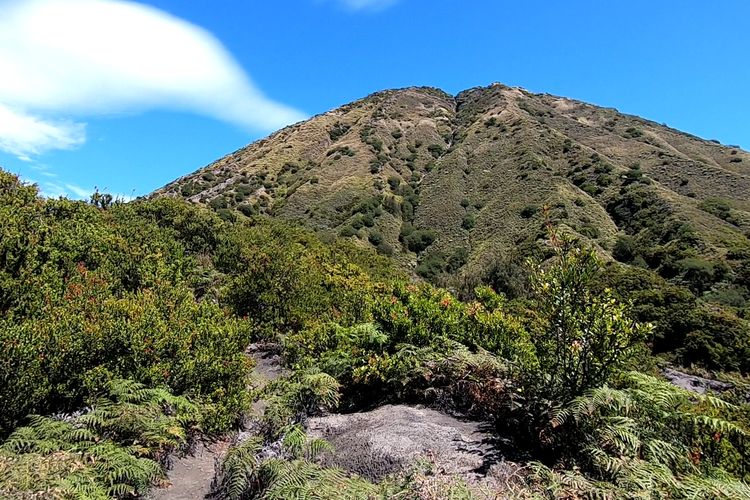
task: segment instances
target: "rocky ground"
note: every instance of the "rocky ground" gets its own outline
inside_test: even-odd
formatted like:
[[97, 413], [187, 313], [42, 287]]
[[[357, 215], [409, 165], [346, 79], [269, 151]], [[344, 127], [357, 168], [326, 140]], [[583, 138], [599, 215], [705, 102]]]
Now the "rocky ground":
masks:
[[[500, 454], [491, 434], [477, 422], [459, 419], [422, 406], [386, 405], [371, 411], [348, 414], [332, 414], [311, 418], [306, 422], [310, 436], [326, 438], [335, 449], [323, 458], [325, 465], [338, 467], [374, 481], [380, 480], [389, 474], [410, 472], [419, 464], [428, 469], [430, 478], [428, 487], [460, 480], [466, 482], [479, 497], [498, 498], [491, 491], [510, 491], [509, 485], [515, 481], [520, 468], [517, 464], [505, 460]], [[232, 441], [229, 437], [212, 443], [200, 443], [192, 455], [175, 460], [165, 487], [154, 490], [150, 496], [151, 500], [182, 500], [201, 499], [209, 496], [217, 462], [221, 459]], [[256, 362], [251, 385], [258, 387], [284, 374], [279, 354], [269, 346], [252, 345], [247, 352]], [[265, 406], [260, 400], [253, 407], [254, 413], [262, 412]]]
[[707, 392], [722, 392], [733, 388], [732, 384], [693, 375], [683, 372], [673, 368], [667, 368], [663, 370], [664, 376], [674, 385], [699, 394], [704, 394]]
[[448, 480], [458, 478], [480, 489], [501, 489], [513, 480], [519, 469], [518, 465], [503, 459], [491, 434], [485, 431], [480, 423], [458, 419], [425, 407], [400, 405], [386, 405], [372, 411], [349, 414], [335, 414], [309, 419], [308, 431], [312, 436], [324, 438], [333, 445], [335, 451], [324, 459], [326, 463], [360, 475], [374, 481], [379, 480], [389, 474], [408, 471], [418, 462], [427, 463], [432, 476]]

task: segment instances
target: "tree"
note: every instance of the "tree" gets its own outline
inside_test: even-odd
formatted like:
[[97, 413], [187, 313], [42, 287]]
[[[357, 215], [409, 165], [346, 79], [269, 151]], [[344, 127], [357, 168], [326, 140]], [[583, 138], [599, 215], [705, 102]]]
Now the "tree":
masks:
[[602, 264], [593, 250], [581, 248], [568, 239], [558, 239], [553, 233], [552, 241], [556, 254], [551, 265], [545, 266], [532, 263], [531, 285], [535, 301], [537, 319], [532, 338], [539, 359], [541, 390], [554, 401], [564, 402], [581, 394], [586, 390], [604, 383], [623, 361], [631, 348], [651, 331], [651, 326], [636, 323], [629, 315], [629, 308], [616, 300], [610, 290], [595, 291], [595, 285], [601, 274]]

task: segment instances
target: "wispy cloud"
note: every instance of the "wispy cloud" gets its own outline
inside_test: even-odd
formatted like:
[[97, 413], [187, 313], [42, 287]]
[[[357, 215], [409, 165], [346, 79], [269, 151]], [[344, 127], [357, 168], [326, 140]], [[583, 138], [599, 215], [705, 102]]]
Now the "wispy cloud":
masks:
[[[72, 199], [89, 200], [97, 188], [87, 188], [71, 183], [52, 181], [44, 181], [40, 182], [29, 179], [37, 185], [42, 195], [49, 198], [53, 198], [64, 197]], [[115, 200], [130, 201], [136, 198], [134, 194], [111, 193], [106, 188], [99, 192], [111, 194]]]
[[[80, 121], [89, 115], [139, 111], [156, 108], [193, 111], [251, 129], [268, 131], [304, 119], [303, 113], [266, 97], [217, 39], [207, 31], [158, 9], [123, 0], [0, 0], [0, 142], [0, 149], [24, 159], [52, 149], [67, 149], [79, 146], [85, 141], [85, 124]], [[348, 0], [358, 4], [365, 0]]]
[[29, 161], [31, 156], [52, 149], [71, 149], [79, 146], [85, 142], [85, 125], [68, 121], [56, 121], [40, 118], [27, 113], [14, 110], [0, 103], [0, 149], [12, 154], [25, 161]]
[[366, 10], [382, 10], [395, 4], [399, 0], [338, 0], [338, 2], [348, 9], [357, 11]]

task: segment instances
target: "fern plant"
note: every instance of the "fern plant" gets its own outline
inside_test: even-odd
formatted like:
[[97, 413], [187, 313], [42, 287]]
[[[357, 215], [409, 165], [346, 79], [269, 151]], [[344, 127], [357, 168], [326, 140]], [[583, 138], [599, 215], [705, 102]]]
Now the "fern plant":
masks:
[[310, 370], [295, 373], [288, 377], [281, 378], [271, 382], [265, 386], [258, 396], [266, 401], [266, 407], [260, 422], [263, 434], [270, 439], [277, 439], [289, 425], [299, 423], [306, 415], [319, 413], [321, 410], [334, 408], [338, 405], [340, 384], [331, 376], [323, 372]]
[[572, 471], [554, 471], [537, 463], [534, 476], [547, 486], [546, 491], [554, 498], [586, 492], [589, 496], [609, 498], [633, 498], [647, 491], [646, 498], [750, 498], [750, 487], [717, 466], [709, 450], [700, 446], [703, 436], [710, 436], [715, 440], [735, 440], [745, 437], [745, 430], [737, 424], [710, 413], [710, 409], [724, 411], [733, 409], [732, 405], [714, 396], [695, 394], [643, 373], [631, 372], [621, 377], [619, 388], [604, 386], [589, 390], [555, 413], [551, 423], [552, 436], [567, 443], [579, 469]]
[[213, 489], [214, 496], [234, 500], [255, 498], [272, 499], [286, 499], [291, 498], [314, 499], [343, 498], [347, 499], [370, 498], [376, 491], [376, 486], [356, 476], [350, 476], [339, 469], [324, 467], [314, 462], [321, 453], [332, 451], [330, 444], [323, 439], [309, 438], [300, 425], [292, 425], [283, 429], [281, 440], [264, 447], [261, 438], [255, 437], [241, 442], [231, 447], [218, 468]]
[[182, 397], [174, 396], [164, 389], [152, 389], [128, 380], [114, 380], [108, 384], [107, 394], [97, 399], [89, 410], [80, 415], [51, 417], [31, 416], [27, 426], [16, 429], [0, 447], [0, 497], [107, 498], [132, 496], [143, 493], [158, 479], [163, 476], [163, 464], [168, 454], [188, 444], [190, 435], [199, 428], [199, 406]]

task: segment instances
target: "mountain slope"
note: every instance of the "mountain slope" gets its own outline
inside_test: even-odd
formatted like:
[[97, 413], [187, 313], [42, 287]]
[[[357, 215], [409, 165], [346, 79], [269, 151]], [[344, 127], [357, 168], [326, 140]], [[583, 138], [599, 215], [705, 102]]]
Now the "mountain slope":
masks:
[[667, 278], [688, 277], [685, 259], [700, 259], [692, 264], [716, 274], [707, 289], [719, 274], [740, 272], [750, 251], [750, 153], [695, 137], [646, 120], [568, 99], [497, 85], [467, 90], [454, 97], [434, 88], [412, 88], [381, 92], [277, 132], [157, 191], [156, 195], [180, 196], [194, 202], [209, 204], [225, 216], [267, 214], [298, 221], [317, 230], [332, 231], [370, 243], [429, 278], [480, 272], [500, 256], [531, 252], [544, 237], [544, 218], [553, 220], [560, 229], [588, 241], [619, 260], [654, 269]]

